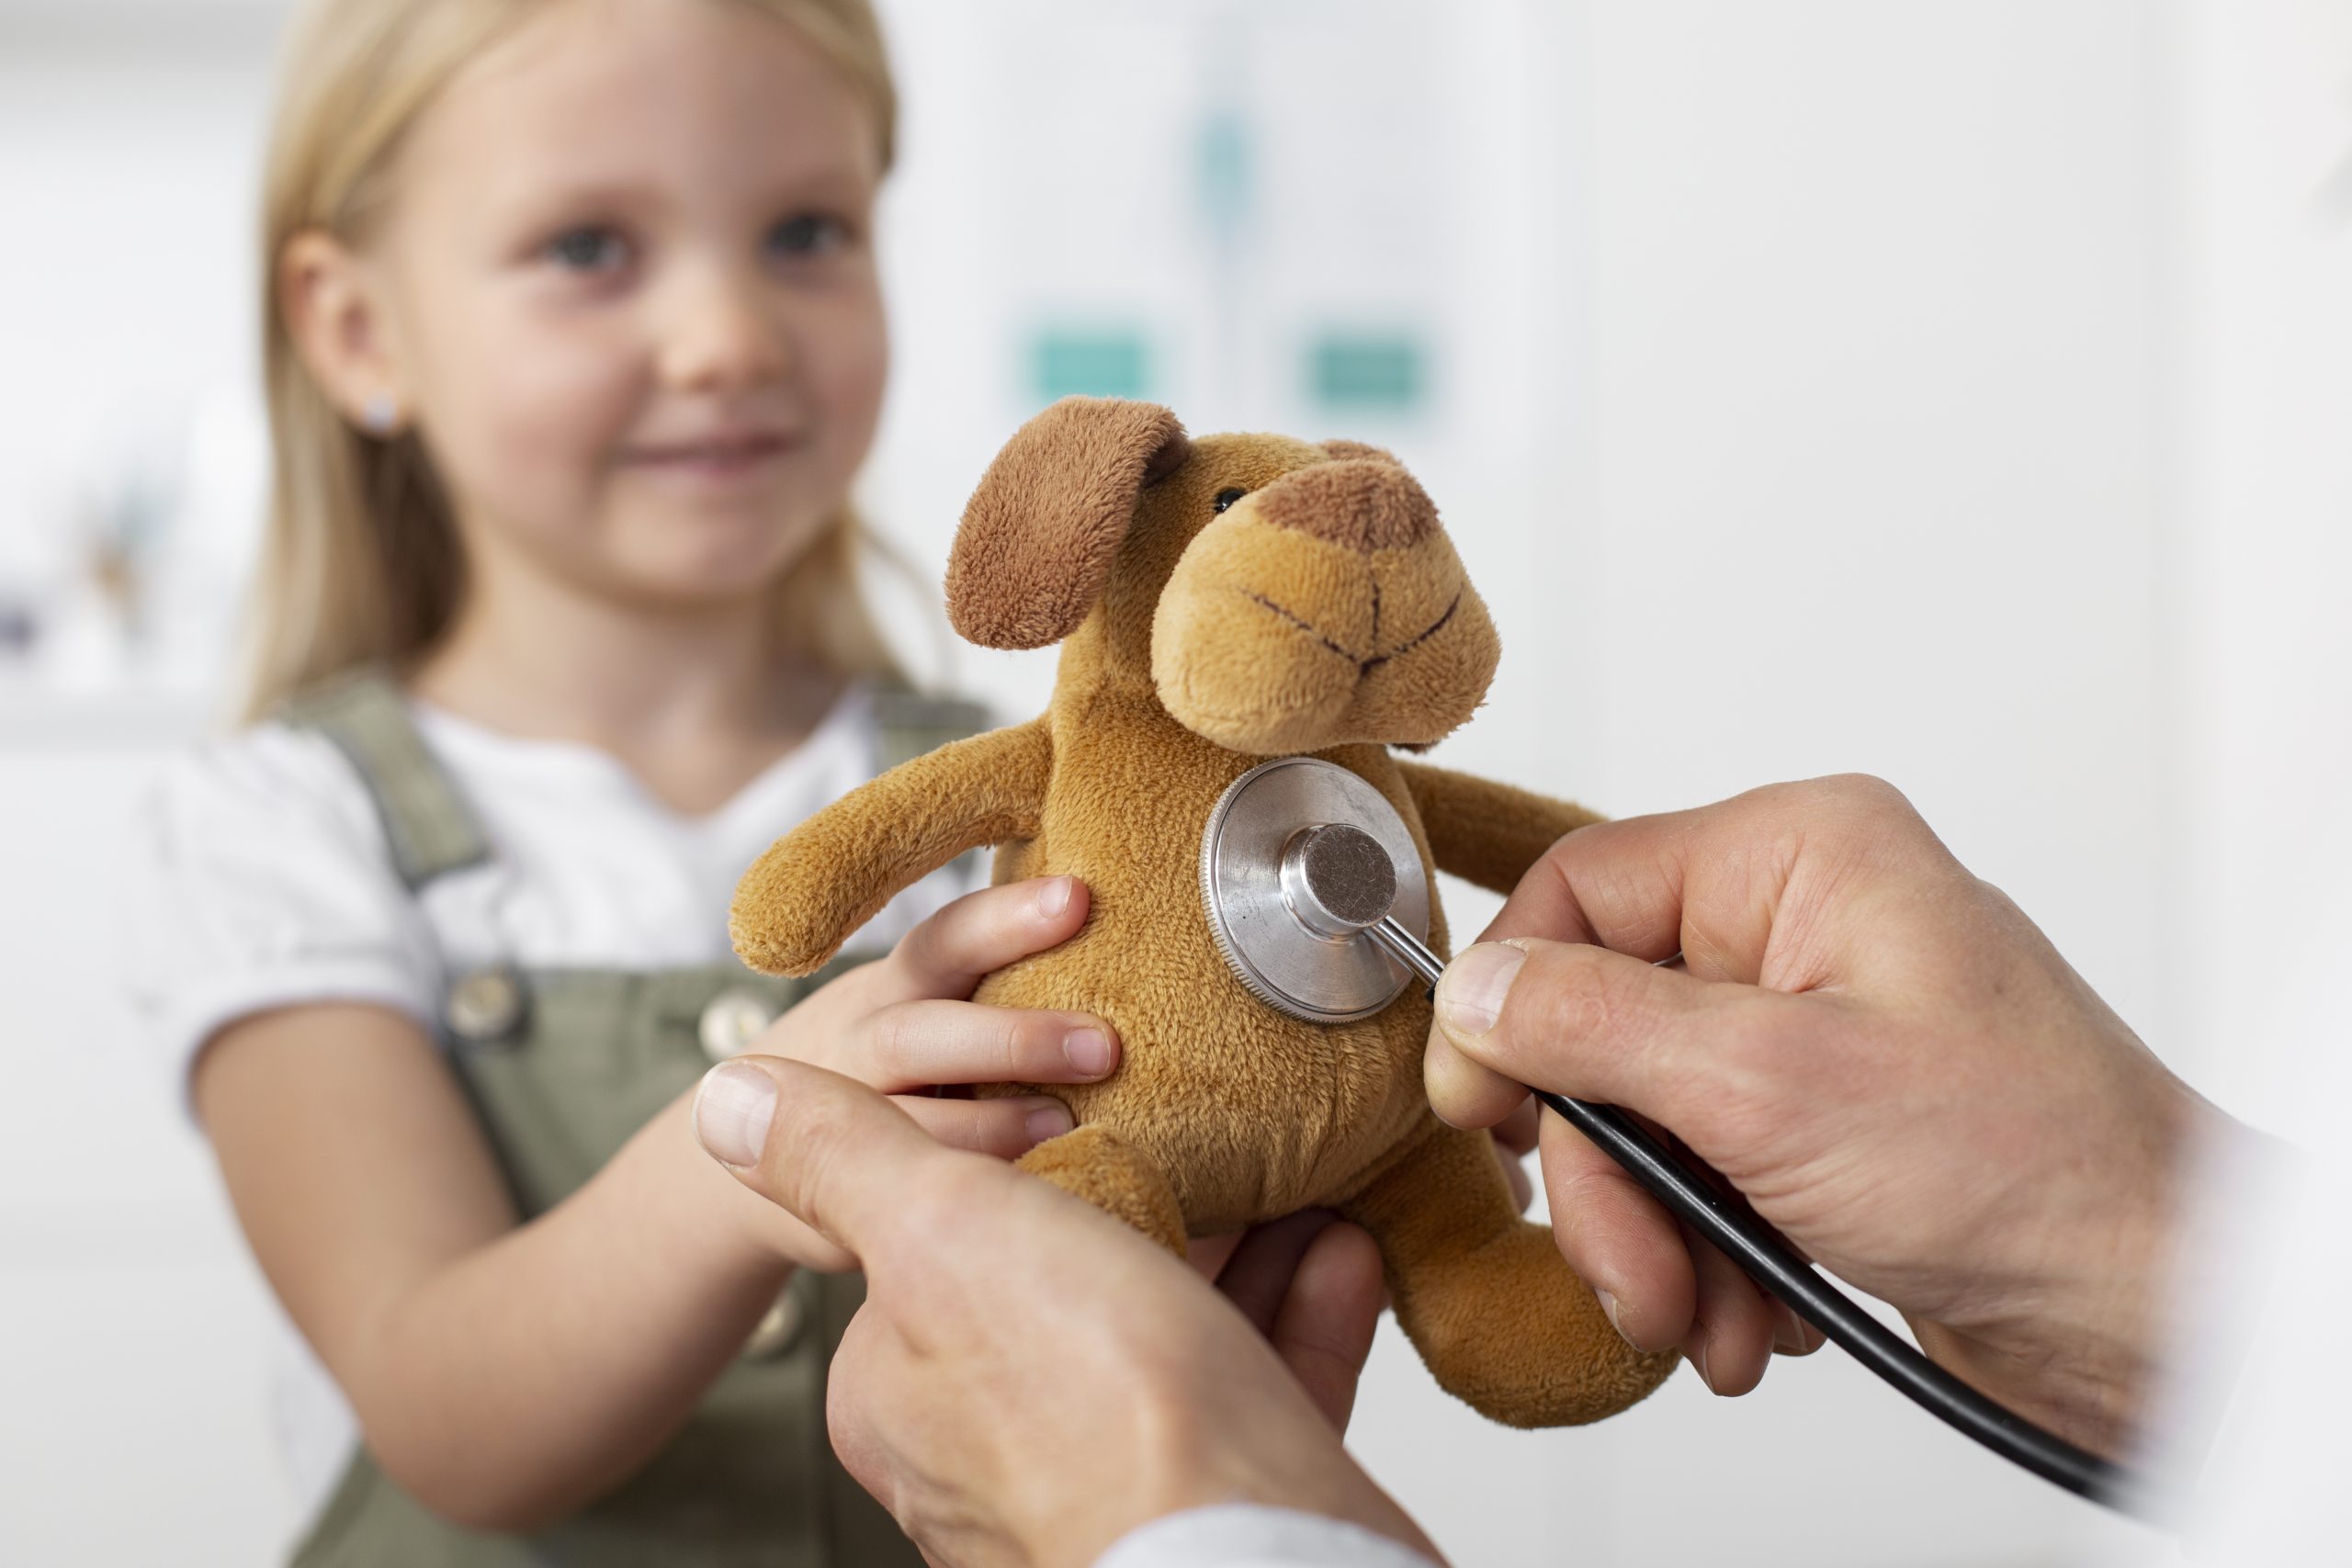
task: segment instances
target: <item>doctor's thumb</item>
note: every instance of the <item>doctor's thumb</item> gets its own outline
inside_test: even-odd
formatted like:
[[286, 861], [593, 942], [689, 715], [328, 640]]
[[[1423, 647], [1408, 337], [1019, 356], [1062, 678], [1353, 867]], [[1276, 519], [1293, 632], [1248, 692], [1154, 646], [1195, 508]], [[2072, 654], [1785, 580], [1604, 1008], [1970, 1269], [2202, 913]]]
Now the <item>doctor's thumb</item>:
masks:
[[892, 1200], [918, 1168], [934, 1159], [956, 1157], [931, 1139], [903, 1111], [863, 1083], [810, 1065], [772, 1056], [742, 1056], [710, 1069], [698, 1088], [692, 1112], [695, 1134], [705, 1149], [743, 1182], [843, 1249], [856, 1255], [887, 1239], [899, 1206]]
[[1437, 986], [1434, 1027], [1425, 1060], [1425, 1088], [1439, 1116], [1458, 1127], [1490, 1126], [1510, 1111], [1530, 1087], [1671, 1117], [1679, 1087], [1689, 1082], [1691, 1055], [1702, 1047], [1702, 1021], [1747, 988], [1709, 982], [1597, 946], [1517, 938], [1474, 945], [1452, 961]]

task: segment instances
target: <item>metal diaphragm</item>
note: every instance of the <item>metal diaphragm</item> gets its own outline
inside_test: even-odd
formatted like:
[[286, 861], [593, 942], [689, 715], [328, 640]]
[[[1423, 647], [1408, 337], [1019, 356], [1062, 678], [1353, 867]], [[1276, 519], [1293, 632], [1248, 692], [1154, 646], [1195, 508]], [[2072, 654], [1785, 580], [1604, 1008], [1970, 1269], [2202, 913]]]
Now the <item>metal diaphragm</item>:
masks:
[[1347, 769], [1317, 758], [1293, 757], [1262, 763], [1237, 778], [1217, 800], [1204, 829], [1199, 859], [1204, 910], [1218, 948], [1241, 981], [1261, 998], [1287, 1014], [1316, 1022], [1341, 1022], [1370, 1016], [1388, 1005], [1413, 979], [1361, 931], [1386, 915], [1425, 941], [1430, 915], [1425, 864], [1401, 816], [1370, 783]]

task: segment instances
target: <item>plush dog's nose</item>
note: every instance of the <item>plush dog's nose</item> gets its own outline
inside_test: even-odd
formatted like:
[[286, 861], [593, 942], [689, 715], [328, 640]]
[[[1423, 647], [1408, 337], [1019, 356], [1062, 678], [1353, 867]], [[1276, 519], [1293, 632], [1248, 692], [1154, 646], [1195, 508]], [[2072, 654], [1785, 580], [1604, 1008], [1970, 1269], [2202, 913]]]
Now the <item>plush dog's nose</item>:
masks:
[[1409, 473], [1394, 463], [1371, 459], [1347, 459], [1317, 464], [1288, 473], [1252, 497], [1258, 515], [1271, 524], [1365, 552], [1413, 545], [1437, 530], [1438, 521], [1434, 504]]

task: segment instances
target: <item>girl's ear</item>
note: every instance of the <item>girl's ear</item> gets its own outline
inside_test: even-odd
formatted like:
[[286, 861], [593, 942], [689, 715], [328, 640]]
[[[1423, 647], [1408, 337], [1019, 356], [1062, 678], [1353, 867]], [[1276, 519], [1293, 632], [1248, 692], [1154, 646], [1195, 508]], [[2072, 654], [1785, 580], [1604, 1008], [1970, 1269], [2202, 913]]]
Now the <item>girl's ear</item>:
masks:
[[1058, 641], [1081, 625], [1100, 592], [1144, 487], [1163, 479], [1183, 462], [1190, 446], [1180, 421], [1163, 406], [1133, 400], [1069, 397], [1050, 405], [1022, 426], [993, 460], [968, 503], [951, 552], [946, 581], [948, 613], [958, 634], [982, 647], [1031, 649]]
[[306, 367], [334, 406], [352, 423], [378, 435], [393, 434], [407, 418], [387, 310], [379, 284], [363, 260], [341, 241], [322, 231], [308, 231], [293, 237], [278, 259], [278, 293], [288, 333]]

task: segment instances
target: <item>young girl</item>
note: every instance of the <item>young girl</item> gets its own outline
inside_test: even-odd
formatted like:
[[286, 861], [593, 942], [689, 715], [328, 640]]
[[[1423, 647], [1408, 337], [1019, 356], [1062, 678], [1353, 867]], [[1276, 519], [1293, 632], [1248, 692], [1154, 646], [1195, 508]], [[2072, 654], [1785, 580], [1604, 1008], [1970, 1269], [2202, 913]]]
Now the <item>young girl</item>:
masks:
[[[935, 878], [893, 905], [855, 947], [890, 956], [813, 988], [773, 983], [733, 964], [723, 923], [734, 877], [775, 835], [888, 762], [972, 726], [970, 714], [899, 690], [851, 579], [850, 483], [873, 434], [886, 361], [870, 226], [893, 135], [892, 86], [865, 0], [319, 0], [294, 35], [266, 180], [267, 378], [277, 464], [252, 724], [170, 773], [150, 813], [151, 931], [134, 964], [156, 1035], [187, 1086], [254, 1251], [309, 1348], [282, 1393], [281, 1425], [313, 1512], [298, 1563], [911, 1563], [915, 1552], [837, 1466], [825, 1436], [824, 1364], [857, 1294], [811, 1273], [849, 1260], [741, 1188], [696, 1145], [687, 1096], [710, 1060], [745, 1047], [818, 1061], [895, 1093], [969, 1081], [1079, 1082], [1113, 1070], [1118, 1045], [1093, 1018], [986, 1010], [965, 1001], [977, 976], [1068, 938], [1086, 917], [1085, 889], [1063, 878], [969, 896]], [[1008, 1157], [1069, 1125], [1058, 1100], [901, 1097], [935, 1135]]]

